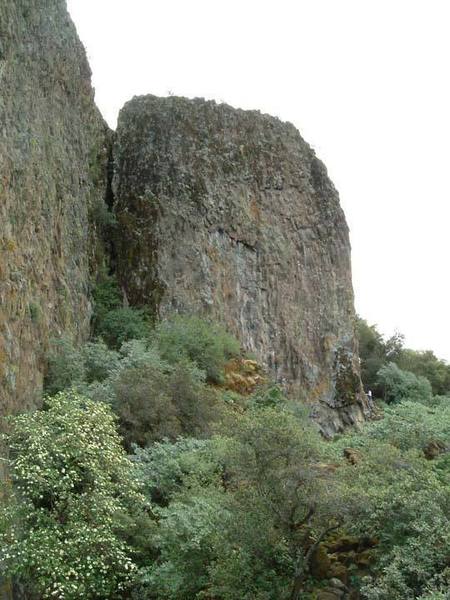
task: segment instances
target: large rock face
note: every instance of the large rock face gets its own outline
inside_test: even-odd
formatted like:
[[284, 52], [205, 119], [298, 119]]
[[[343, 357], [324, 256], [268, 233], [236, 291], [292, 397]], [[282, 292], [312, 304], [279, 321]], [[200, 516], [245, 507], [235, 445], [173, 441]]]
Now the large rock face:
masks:
[[101, 210], [105, 190], [106, 128], [94, 104], [87, 59], [62, 0], [1, 0], [0, 5], [0, 413], [30, 407], [37, 401], [41, 390], [44, 356], [50, 337], [63, 333], [79, 340], [89, 334], [90, 304], [88, 299], [90, 266], [95, 252], [95, 224], [91, 216]]
[[243, 111], [206, 101], [146, 96], [130, 100], [121, 112], [115, 145], [115, 208], [120, 228], [116, 242], [118, 276], [133, 304], [150, 304], [157, 318], [176, 312], [196, 312], [220, 320], [241, 339], [247, 350], [254, 353], [278, 379], [289, 387], [292, 394], [309, 399], [326, 435], [363, 417], [363, 402], [353, 327], [354, 315], [348, 230], [335, 188], [328, 178], [325, 168], [292, 125], [256, 112]]

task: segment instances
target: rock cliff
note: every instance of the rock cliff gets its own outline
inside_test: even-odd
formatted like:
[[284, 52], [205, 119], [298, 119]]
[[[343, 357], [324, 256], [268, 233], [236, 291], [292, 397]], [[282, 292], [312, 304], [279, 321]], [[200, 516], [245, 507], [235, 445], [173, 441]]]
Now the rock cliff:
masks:
[[91, 267], [96, 262], [97, 234], [96, 216], [102, 211], [106, 183], [107, 129], [94, 103], [87, 58], [62, 0], [2, 0], [0, 4], [0, 400], [1, 414], [36, 404], [40, 395], [45, 354], [49, 338], [63, 333], [79, 340], [88, 335], [90, 316], [89, 287]]
[[325, 435], [363, 418], [363, 404], [354, 330], [354, 314], [348, 230], [338, 197], [324, 167], [294, 127], [269, 116], [200, 100], [147, 96], [134, 98], [121, 110], [114, 148], [114, 176], [115, 210], [119, 226], [115, 242], [117, 273], [131, 303], [150, 306], [157, 319], [174, 312], [198, 313], [224, 322], [294, 396], [309, 400]]
[[[156, 319], [175, 312], [194, 312], [223, 321], [295, 397], [310, 400], [325, 435], [363, 418], [363, 402], [353, 327], [354, 316], [348, 232], [338, 196], [321, 163], [293, 126], [271, 117], [205, 101], [147, 96], [133, 99], [122, 110], [114, 144], [114, 209], [118, 220], [111, 259], [130, 303], [149, 306]], [[49, 339], [63, 334], [79, 341], [88, 337], [91, 311], [90, 284], [102, 259], [101, 226], [108, 186], [110, 134], [94, 104], [89, 65], [63, 0], [3, 0], [0, 7], [0, 401], [2, 414], [35, 406], [39, 401]]]

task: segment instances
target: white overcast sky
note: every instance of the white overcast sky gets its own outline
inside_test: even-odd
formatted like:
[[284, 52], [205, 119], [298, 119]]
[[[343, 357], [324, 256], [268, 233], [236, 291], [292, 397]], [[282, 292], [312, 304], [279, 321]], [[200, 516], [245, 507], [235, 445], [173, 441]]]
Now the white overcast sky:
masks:
[[93, 74], [97, 105], [112, 128], [122, 104], [136, 94], [197, 96], [224, 101], [236, 107], [258, 109], [294, 123], [327, 166], [330, 175], [338, 189], [351, 231], [354, 286], [357, 312], [389, 336], [396, 329], [405, 334], [407, 345], [417, 349], [433, 349], [439, 357], [450, 360], [449, 239], [450, 47], [450, 0], [68, 0], [69, 10], [86, 47]]

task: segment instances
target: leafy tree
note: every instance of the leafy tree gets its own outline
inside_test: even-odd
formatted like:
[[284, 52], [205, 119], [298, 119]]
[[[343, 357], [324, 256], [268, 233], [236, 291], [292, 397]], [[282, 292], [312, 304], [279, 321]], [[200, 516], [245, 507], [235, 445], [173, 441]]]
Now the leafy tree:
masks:
[[122, 295], [115, 277], [102, 272], [92, 292], [94, 308], [92, 323], [94, 336], [99, 336], [99, 327], [106, 315], [110, 312], [123, 306], [123, 300]]
[[382, 391], [384, 400], [389, 403], [408, 399], [412, 401], [430, 403], [432, 396], [432, 391], [430, 383], [425, 377], [417, 376], [412, 373], [406, 371], [402, 371], [395, 363], [390, 363], [381, 368], [377, 375], [377, 381], [379, 386]]
[[109, 375], [118, 369], [120, 355], [115, 351], [108, 348], [102, 339], [95, 342], [89, 342], [84, 345], [81, 350], [81, 356], [84, 362], [84, 379], [88, 384], [96, 381], [101, 382], [108, 378]]
[[359, 353], [361, 361], [361, 375], [364, 385], [374, 391], [381, 396], [382, 393], [378, 386], [377, 373], [385, 365], [391, 362], [395, 363], [401, 369], [426, 378], [430, 381], [434, 395], [444, 395], [450, 392], [450, 365], [446, 362], [437, 358], [432, 351], [416, 351], [404, 347], [404, 338], [402, 334], [396, 333], [386, 340], [379, 332], [375, 325], [369, 325], [365, 320], [358, 317], [356, 321], [356, 327], [359, 343]]
[[160, 527], [156, 540], [161, 559], [142, 570], [142, 586], [139, 597], [181, 599], [215, 597], [228, 600], [239, 597], [248, 600], [256, 598], [276, 600], [289, 594], [295, 599], [302, 596], [310, 571], [312, 554], [322, 539], [344, 519], [349, 509], [340, 505], [332, 478], [319, 467], [324, 443], [304, 415], [299, 416], [285, 409], [264, 407], [250, 409], [230, 426], [227, 437], [218, 437], [197, 446], [198, 442], [178, 442], [174, 445], [161, 444], [147, 449], [138, 455], [140, 462], [145, 455], [148, 465], [144, 469], [152, 499], [161, 502], [158, 511]]
[[94, 303], [94, 311], [92, 319], [93, 337], [103, 339], [109, 347], [118, 350], [124, 342], [134, 339], [148, 338], [149, 323], [144, 310], [128, 306], [123, 294], [118, 285], [116, 278], [105, 273], [101, 273], [98, 281], [92, 292]]
[[14, 417], [10, 423], [11, 430], [6, 439], [10, 449], [9, 469], [13, 487], [0, 510], [0, 522], [5, 524], [0, 535], [0, 560], [7, 574], [21, 579], [45, 598], [76, 600], [80, 598], [123, 598], [135, 571], [131, 550], [121, 538], [119, 515], [144, 513], [146, 505], [135, 476], [133, 466], [125, 455], [116, 432], [114, 418], [106, 405], [90, 401], [74, 392], [64, 392], [46, 400], [45, 410]]
[[366, 388], [379, 393], [377, 374], [380, 369], [389, 362], [395, 362], [401, 353], [404, 340], [402, 334], [396, 333], [390, 338], [385, 340], [382, 334], [380, 334], [375, 325], [369, 325], [366, 320], [357, 317], [356, 322], [356, 329], [358, 337], [359, 347], [359, 353], [361, 361], [361, 378]]
[[358, 439], [361, 448], [370, 440], [385, 441], [403, 451], [415, 449], [422, 451], [430, 441], [439, 441], [445, 446], [450, 445], [450, 401], [444, 398], [440, 403], [433, 406], [428, 406], [420, 402], [404, 401], [387, 406], [384, 410], [384, 418], [378, 421], [371, 422], [366, 425], [360, 435], [354, 435], [352, 439]]
[[143, 489], [152, 502], [162, 506], [167, 506], [174, 496], [180, 493], [184, 487], [188, 487], [194, 483], [201, 485], [220, 483], [223, 470], [217, 452], [218, 441], [209, 439], [180, 438], [174, 442], [167, 441], [157, 442], [146, 448], [135, 447], [133, 459], [135, 461], [138, 475], [143, 485]]
[[217, 450], [221, 440], [180, 439], [175, 442], [159, 442], [144, 449], [136, 448], [134, 458], [144, 489], [149, 497], [160, 507], [154, 509], [159, 518], [159, 529], [154, 539], [159, 559], [143, 567], [140, 576], [141, 584], [137, 587], [135, 597], [142, 600], [148, 598], [174, 598], [192, 599], [205, 587], [208, 581], [207, 566], [214, 559], [227, 512], [223, 503], [222, 470]]
[[450, 391], [450, 365], [444, 361], [437, 358], [432, 351], [425, 351], [421, 352], [408, 349], [403, 349], [396, 362], [401, 369], [412, 372], [416, 375], [425, 377], [430, 381], [434, 394], [439, 395], [444, 395]]

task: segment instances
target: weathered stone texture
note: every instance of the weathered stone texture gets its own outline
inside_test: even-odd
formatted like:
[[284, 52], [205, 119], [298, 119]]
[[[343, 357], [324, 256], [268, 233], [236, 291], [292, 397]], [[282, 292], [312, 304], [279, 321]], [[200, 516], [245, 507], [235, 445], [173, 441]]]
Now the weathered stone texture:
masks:
[[106, 127], [94, 104], [88, 63], [63, 0], [1, 0], [0, 5], [0, 413], [33, 406], [41, 391], [44, 354], [50, 337], [64, 333], [80, 340], [88, 334], [90, 314], [88, 295], [90, 263], [95, 251], [95, 226], [90, 217], [103, 202], [106, 167]]
[[175, 311], [200, 313], [223, 321], [279, 380], [290, 386], [292, 393], [310, 400], [326, 434], [362, 418], [363, 399], [355, 350], [353, 298], [348, 230], [338, 197], [324, 167], [293, 126], [272, 117], [199, 100], [139, 96], [126, 104], [120, 115], [114, 150], [115, 172], [114, 178], [115, 210], [119, 224], [116, 246], [118, 275], [132, 304], [150, 304], [158, 318]]

